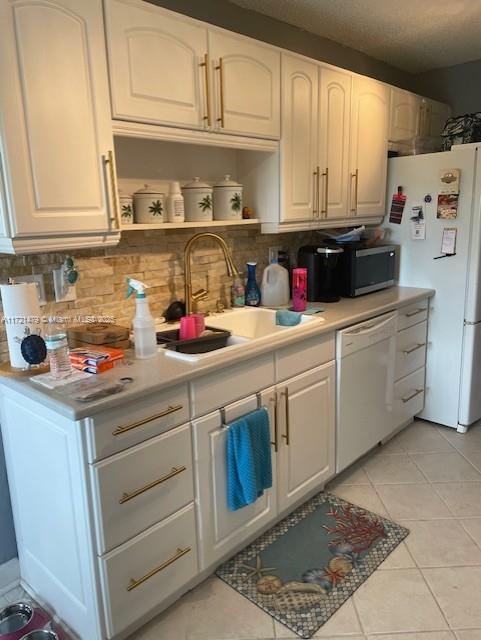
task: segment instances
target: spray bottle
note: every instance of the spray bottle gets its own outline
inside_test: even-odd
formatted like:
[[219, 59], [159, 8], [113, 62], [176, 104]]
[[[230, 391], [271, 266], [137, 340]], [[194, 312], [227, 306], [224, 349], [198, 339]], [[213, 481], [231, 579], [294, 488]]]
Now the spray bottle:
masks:
[[136, 312], [133, 321], [133, 327], [136, 358], [144, 359], [156, 356], [157, 350], [155, 323], [154, 319], [150, 311], [148, 302], [145, 294], [146, 284], [132, 278], [127, 278], [128, 289], [126, 295], [127, 299], [135, 290], [136, 294]]

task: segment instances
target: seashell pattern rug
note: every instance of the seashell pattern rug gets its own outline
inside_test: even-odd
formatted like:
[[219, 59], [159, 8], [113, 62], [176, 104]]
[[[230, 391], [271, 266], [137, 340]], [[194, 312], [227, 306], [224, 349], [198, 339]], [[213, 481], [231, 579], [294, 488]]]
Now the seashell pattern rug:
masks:
[[409, 533], [407, 529], [391, 521], [341, 499], [330, 493], [320, 493], [301, 506], [231, 559], [217, 569], [217, 576], [301, 637], [310, 638], [378, 567]]

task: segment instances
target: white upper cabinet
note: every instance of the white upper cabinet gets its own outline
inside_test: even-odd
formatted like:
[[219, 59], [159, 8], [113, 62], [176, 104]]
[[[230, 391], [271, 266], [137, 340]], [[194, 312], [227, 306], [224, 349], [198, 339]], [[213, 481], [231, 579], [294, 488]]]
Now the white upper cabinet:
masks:
[[282, 222], [309, 221], [318, 215], [318, 184], [317, 180], [318, 150], [317, 139], [318, 117], [318, 66], [295, 56], [282, 55], [282, 128], [281, 151], [281, 218]]
[[408, 140], [418, 135], [421, 128], [423, 101], [419, 96], [404, 90], [396, 88], [391, 88], [391, 95], [390, 126], [389, 136], [389, 140], [393, 142]]
[[380, 82], [365, 77], [355, 76], [353, 80], [351, 119], [350, 174], [350, 208], [353, 216], [377, 216], [385, 214], [385, 199], [387, 167], [387, 150], [390, 92], [389, 87]]
[[272, 48], [244, 37], [209, 29], [209, 53], [213, 78], [214, 124], [220, 131], [250, 136], [273, 138], [280, 138], [280, 53]]
[[449, 105], [432, 100], [429, 100], [429, 128], [428, 135], [435, 136], [441, 135], [447, 120], [451, 117], [452, 113], [451, 107]]
[[[75, 0], [6, 0], [0, 4], [0, 22], [3, 28], [0, 43], [0, 135], [3, 163], [6, 214], [4, 238], [0, 240], [0, 251], [10, 252], [79, 246], [92, 246], [118, 241], [118, 235], [107, 233], [118, 228], [115, 170], [105, 163], [113, 148], [103, 27], [102, 6], [97, 2], [79, 2]], [[81, 234], [107, 234], [85, 241]], [[75, 240], [57, 240], [69, 234], [79, 234]], [[31, 240], [42, 236], [47, 238], [41, 241]]]
[[319, 202], [319, 212], [321, 218], [346, 218], [349, 214], [349, 143], [351, 112], [351, 89], [352, 79], [349, 74], [327, 68], [320, 68], [320, 99], [319, 156], [320, 173]]
[[112, 100], [113, 118], [158, 124], [163, 124], [193, 128], [203, 128], [209, 125], [207, 86], [208, 63], [207, 50], [207, 28], [182, 16], [162, 9], [149, 3], [127, 0], [107, 0], [105, 4]]

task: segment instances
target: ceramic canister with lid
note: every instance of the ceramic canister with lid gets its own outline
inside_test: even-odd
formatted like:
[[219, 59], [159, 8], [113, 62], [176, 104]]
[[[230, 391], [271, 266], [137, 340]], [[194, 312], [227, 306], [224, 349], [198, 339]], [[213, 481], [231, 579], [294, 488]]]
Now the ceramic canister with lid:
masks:
[[212, 198], [213, 189], [210, 185], [202, 181], [196, 176], [193, 181], [187, 184], [182, 188], [182, 192], [184, 199], [185, 221], [192, 222], [199, 222], [212, 221], [213, 217]]
[[243, 189], [242, 185], [231, 179], [230, 175], [225, 175], [223, 180], [214, 185], [214, 220], [237, 220], [242, 219], [242, 193]]
[[119, 190], [119, 198], [121, 213], [121, 224], [123, 225], [132, 224], [134, 221], [134, 216], [133, 199], [132, 195], [123, 192]]
[[164, 194], [157, 189], [146, 184], [143, 189], [140, 189], [134, 193], [134, 202], [135, 222], [142, 224], [157, 224], [165, 222], [165, 199]]

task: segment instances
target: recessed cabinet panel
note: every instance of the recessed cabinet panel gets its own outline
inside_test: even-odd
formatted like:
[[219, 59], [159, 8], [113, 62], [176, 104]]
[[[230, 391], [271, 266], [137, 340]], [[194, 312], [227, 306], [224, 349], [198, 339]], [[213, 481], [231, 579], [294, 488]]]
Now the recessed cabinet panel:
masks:
[[263, 45], [234, 34], [230, 35], [211, 30], [209, 34], [209, 53], [211, 60], [211, 70], [214, 81], [215, 126], [220, 131], [263, 137], [280, 138], [280, 53]]
[[351, 121], [351, 159], [350, 188], [351, 214], [355, 216], [366, 216], [381, 215], [385, 213], [385, 200], [387, 165], [388, 119], [390, 91], [389, 87], [372, 79], [361, 77], [354, 77], [353, 82], [352, 116]]
[[122, 0], [109, 0], [106, 4], [106, 20], [112, 93], [113, 117], [121, 119], [199, 128], [207, 126], [206, 77], [208, 70], [201, 66], [207, 53], [207, 28], [199, 25], [149, 4]]
[[423, 103], [422, 98], [407, 91], [395, 88], [391, 89], [391, 106], [390, 125], [389, 140], [393, 142], [408, 140], [420, 134], [421, 119]]
[[112, 185], [107, 178], [103, 159], [113, 147], [103, 35], [102, 9], [100, 3], [79, 3], [72, 0], [54, 0], [50, 3], [27, 1], [2, 4], [2, 40], [0, 58], [4, 66], [0, 93], [6, 170], [8, 175], [12, 210], [12, 235], [51, 234], [84, 231], [107, 231], [109, 227], [109, 211], [107, 191]]
[[318, 86], [318, 67], [296, 57], [282, 56], [282, 129], [281, 152], [281, 170], [283, 178], [281, 182], [282, 197], [281, 218], [284, 221], [312, 220], [317, 214], [317, 191], [318, 185], [316, 172], [317, 158]]
[[351, 76], [347, 74], [328, 69], [322, 68], [320, 72], [320, 100], [319, 161], [321, 174], [320, 179], [320, 201], [321, 217], [328, 218], [343, 218], [349, 216], [349, 145], [351, 90]]

